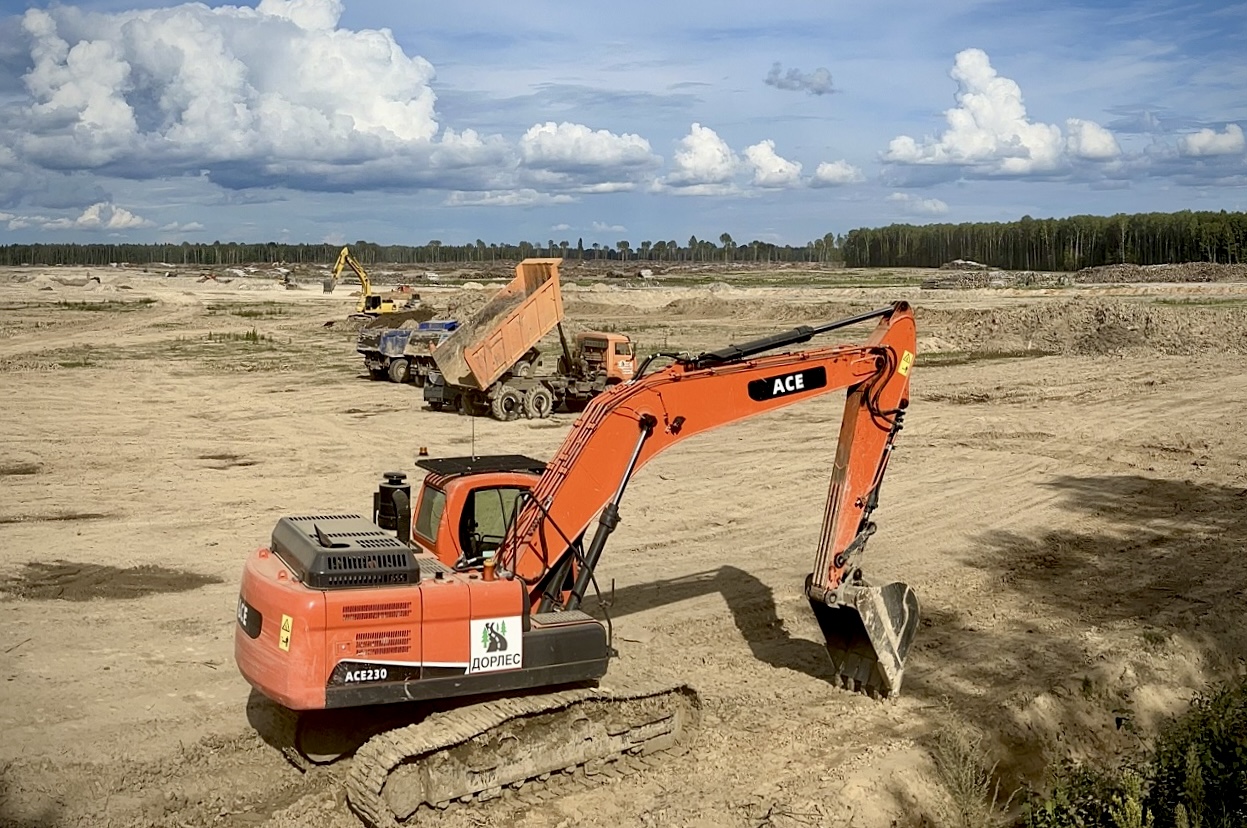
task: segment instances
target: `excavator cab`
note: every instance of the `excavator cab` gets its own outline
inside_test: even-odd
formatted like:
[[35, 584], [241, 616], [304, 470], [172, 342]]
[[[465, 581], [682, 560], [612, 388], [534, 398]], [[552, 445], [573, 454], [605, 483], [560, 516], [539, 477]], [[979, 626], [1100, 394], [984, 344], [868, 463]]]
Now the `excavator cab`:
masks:
[[470, 490], [465, 496], [459, 520], [459, 546], [464, 564], [473, 565], [493, 556], [502, 543], [520, 504], [529, 488], [512, 485], [496, 485], [486, 482]]

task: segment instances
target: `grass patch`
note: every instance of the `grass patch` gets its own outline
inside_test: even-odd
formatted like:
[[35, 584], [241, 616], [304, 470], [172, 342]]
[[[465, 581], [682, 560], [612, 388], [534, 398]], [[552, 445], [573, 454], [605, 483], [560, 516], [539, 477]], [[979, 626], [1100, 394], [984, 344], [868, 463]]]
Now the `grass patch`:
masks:
[[209, 315], [224, 313], [234, 316], [251, 319], [259, 319], [283, 317], [288, 315], [289, 309], [280, 303], [271, 302], [243, 305], [226, 305], [222, 304], [208, 305], [206, 309]]
[[65, 310], [96, 312], [104, 312], [115, 311], [122, 312], [138, 310], [152, 306], [158, 301], [153, 298], [146, 297], [133, 300], [108, 300], [97, 302], [60, 300], [53, 307]]
[[274, 341], [271, 335], [259, 333], [256, 328], [253, 328], [245, 332], [224, 332], [220, 333], [210, 332], [205, 336], [208, 342], [241, 342], [254, 344], [271, 343]]
[[69, 358], [57, 361], [57, 364], [62, 368], [84, 368], [97, 367], [100, 363], [92, 361], [92, 352], [90, 346], [88, 345], [81, 348], [80, 352], [69, 356]]

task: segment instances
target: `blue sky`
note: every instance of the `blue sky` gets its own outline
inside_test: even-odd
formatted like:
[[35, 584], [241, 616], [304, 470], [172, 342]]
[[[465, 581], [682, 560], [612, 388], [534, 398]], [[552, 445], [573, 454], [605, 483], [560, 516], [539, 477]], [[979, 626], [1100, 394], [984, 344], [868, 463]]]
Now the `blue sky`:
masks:
[[584, 240], [585, 244], [698, 237], [797, 243], [860, 226], [1190, 209], [1247, 210], [1247, 2], [900, 2], [896, 0], [633, 3], [463, 0], [455, 4], [369, 0], [258, 0], [248, 5], [154, 3], [146, 0], [0, 4], [0, 241], [377, 241], [383, 243]]

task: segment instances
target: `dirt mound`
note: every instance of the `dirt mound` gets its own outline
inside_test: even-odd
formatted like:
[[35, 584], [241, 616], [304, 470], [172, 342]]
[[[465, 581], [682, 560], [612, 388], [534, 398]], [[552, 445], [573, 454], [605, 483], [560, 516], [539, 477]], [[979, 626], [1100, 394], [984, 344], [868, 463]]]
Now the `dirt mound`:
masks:
[[693, 297], [674, 300], [663, 307], [663, 315], [685, 318], [710, 319], [747, 319], [807, 322], [811, 323], [841, 318], [866, 310], [867, 306], [863, 304], [840, 302], [802, 303], [788, 303], [765, 299], [751, 298], [730, 299], [717, 297]]
[[568, 316], [574, 317], [579, 316], [597, 316], [614, 317], [642, 315], [642, 311], [634, 305], [587, 301], [577, 299], [571, 300], [564, 296], [564, 306]]
[[417, 328], [419, 323], [433, 319], [437, 312], [430, 306], [423, 305], [414, 309], [383, 314], [367, 322], [363, 327], [370, 328]]
[[1176, 355], [1192, 354], [1212, 350], [1247, 353], [1247, 310], [1240, 308], [1199, 307], [1185, 308], [1125, 302], [1091, 302], [1069, 301], [987, 310], [967, 310], [917, 309], [917, 319], [920, 335], [937, 339], [941, 350], [951, 349], [974, 353], [1038, 351], [1043, 353], [1097, 355], [1137, 351]]
[[1204, 282], [1247, 281], [1247, 264], [1227, 264], [1204, 262], [1187, 262], [1189, 263], [1151, 265], [1117, 264], [1086, 268], [1077, 271], [1076, 280], [1081, 283], [1148, 282]]
[[468, 319], [484, 308], [491, 298], [489, 293], [479, 290], [462, 290], [453, 295], [446, 300], [447, 314], [448, 318], [453, 318], [461, 320]]
[[1039, 271], [982, 270], [968, 267], [960, 269], [944, 264], [941, 274], [924, 280], [921, 284], [923, 290], [937, 289], [956, 290], [984, 288], [1025, 287], [1062, 287], [1078, 284], [1137, 283], [1194, 283], [1247, 281], [1247, 264], [1190, 263], [1153, 265], [1117, 264], [1085, 268], [1074, 273]]
[[1027, 287], [1060, 287], [1075, 284], [1075, 279], [1073, 275], [1065, 273], [1026, 271], [983, 270], [968, 270], [964, 271], [951, 271], [922, 281], [920, 287], [924, 290], [938, 289], [955, 290], [986, 288]]

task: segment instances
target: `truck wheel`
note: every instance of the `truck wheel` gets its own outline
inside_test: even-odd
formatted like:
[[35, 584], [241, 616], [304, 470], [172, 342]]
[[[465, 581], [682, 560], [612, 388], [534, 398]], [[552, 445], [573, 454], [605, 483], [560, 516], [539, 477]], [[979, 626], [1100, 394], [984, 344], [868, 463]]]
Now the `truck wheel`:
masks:
[[384, 369], [369, 369], [369, 375], [372, 380], [384, 380], [388, 378], [387, 371]]
[[400, 358], [391, 361], [388, 367], [388, 374], [389, 378], [392, 382], [399, 383], [405, 382], [408, 378], [409, 370], [409, 364], [406, 359]]
[[505, 388], [491, 401], [491, 411], [494, 417], [501, 421], [511, 421], [517, 419], [523, 409], [523, 404], [519, 392], [511, 388]]
[[426, 383], [426, 374], [419, 371], [412, 371], [411, 378], [416, 387], [422, 388]]
[[554, 402], [552, 392], [544, 386], [536, 386], [527, 393], [523, 400], [524, 414], [531, 419], [543, 419], [549, 417], [553, 409]]

